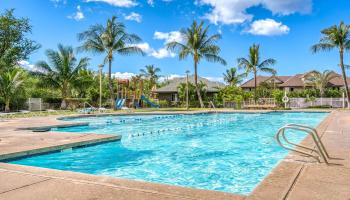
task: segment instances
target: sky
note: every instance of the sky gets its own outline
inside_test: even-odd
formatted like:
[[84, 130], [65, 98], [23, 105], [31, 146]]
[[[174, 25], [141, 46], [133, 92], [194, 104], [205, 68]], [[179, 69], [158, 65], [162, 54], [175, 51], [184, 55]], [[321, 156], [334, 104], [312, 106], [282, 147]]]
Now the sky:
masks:
[[[25, 67], [31, 68], [40, 60], [46, 60], [45, 51], [49, 49], [57, 49], [57, 44], [70, 45], [77, 48], [81, 44], [77, 39], [77, 34], [98, 23], [103, 24], [114, 15], [121, 22], [125, 24], [127, 32], [136, 34], [142, 38], [142, 42], [136, 44], [146, 52], [146, 56], [124, 56], [116, 55], [113, 64], [113, 73], [120, 77], [128, 77], [139, 72], [146, 65], [152, 64], [161, 69], [161, 75], [170, 77], [183, 76], [186, 70], [193, 72], [193, 63], [190, 57], [185, 60], [179, 60], [176, 52], [171, 52], [166, 49], [165, 44], [171, 41], [183, 42], [179, 30], [187, 27], [195, 20], [203, 20], [205, 24], [210, 26], [210, 34], [220, 33], [223, 38], [217, 42], [221, 49], [220, 55], [228, 62], [226, 66], [216, 63], [210, 63], [203, 61], [199, 64], [199, 75], [213, 80], [222, 81], [222, 74], [231, 67], [237, 67], [237, 58], [247, 56], [249, 47], [254, 43], [260, 45], [261, 59], [274, 58], [278, 62], [273, 66], [277, 71], [277, 75], [289, 75], [306, 72], [314, 69], [319, 70], [329, 69], [339, 72], [337, 51], [322, 53], [312, 54], [309, 47], [318, 42], [321, 36], [320, 30], [341, 22], [350, 23], [349, 11], [350, 5], [350, 0], [192, 0], [35, 0], [0, 0], [0, 12], [14, 8], [16, 17], [28, 17], [33, 28], [32, 33], [29, 37], [43, 46], [30, 56], [29, 60], [19, 62]], [[79, 52], [78, 57], [91, 57], [90, 69], [97, 70], [99, 64], [103, 62], [104, 55], [99, 55]], [[345, 55], [345, 63], [350, 64], [350, 52]]]

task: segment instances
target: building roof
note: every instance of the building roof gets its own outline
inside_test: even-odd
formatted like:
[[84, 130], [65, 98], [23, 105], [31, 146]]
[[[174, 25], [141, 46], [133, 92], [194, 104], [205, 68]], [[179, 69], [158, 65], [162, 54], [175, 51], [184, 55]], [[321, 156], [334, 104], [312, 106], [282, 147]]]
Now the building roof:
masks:
[[[260, 83], [265, 82], [271, 80], [279, 81], [279, 82], [283, 83], [287, 80], [291, 78], [293, 76], [257, 76], [257, 85], [262, 84]], [[240, 87], [245, 88], [254, 88], [254, 78], [251, 79], [242, 84]]]
[[[259, 85], [263, 82], [267, 82], [270, 80], [274, 79], [277, 84], [278, 84], [277, 87], [304, 87], [305, 85], [303, 80], [302, 79], [304, 75], [305, 74], [297, 74], [293, 76], [257, 76], [257, 85]], [[344, 86], [342, 77], [339, 74], [339, 77], [333, 78], [329, 83], [330, 86], [335, 87], [340, 87]], [[245, 88], [254, 88], [254, 77], [241, 85], [240, 87]], [[350, 79], [349, 77], [347, 78], [348, 84], [350, 84]]]
[[[157, 93], [171, 93], [176, 92], [178, 91], [178, 87], [180, 84], [181, 83], [186, 83], [186, 77], [182, 77], [180, 78], [176, 78], [169, 80], [169, 84], [167, 84], [167, 85], [157, 89], [153, 92]], [[217, 92], [219, 88], [223, 88], [225, 86], [223, 83], [209, 80], [201, 77], [198, 77], [198, 82], [202, 82], [206, 84], [206, 88], [207, 92]], [[194, 76], [189, 76], [189, 82], [193, 84], [194, 84]]]

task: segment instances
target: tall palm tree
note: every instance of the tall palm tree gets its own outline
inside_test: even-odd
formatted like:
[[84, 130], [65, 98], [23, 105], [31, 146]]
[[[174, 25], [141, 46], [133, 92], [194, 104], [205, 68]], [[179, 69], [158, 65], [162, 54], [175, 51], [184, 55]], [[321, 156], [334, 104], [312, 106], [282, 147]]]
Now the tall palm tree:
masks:
[[141, 69], [140, 71], [142, 76], [143, 76], [149, 80], [150, 82], [150, 87], [153, 88], [156, 84], [160, 76], [157, 74], [161, 71], [160, 68], [154, 67], [154, 65], [147, 65], [146, 64], [145, 69]]
[[241, 74], [238, 74], [237, 69], [235, 68], [231, 68], [226, 70], [226, 73], [223, 73], [224, 78], [224, 82], [225, 81], [232, 86], [235, 86], [241, 83], [242, 83], [243, 79], [246, 75], [245, 73]]
[[61, 108], [64, 109], [68, 106], [66, 104], [66, 100], [70, 95], [71, 91], [76, 82], [80, 81], [79, 71], [87, 67], [90, 59], [86, 57], [82, 58], [78, 61], [74, 54], [73, 48], [70, 46], [64, 46], [61, 44], [58, 45], [58, 52], [50, 49], [46, 51], [46, 54], [48, 59], [48, 63], [45, 61], [39, 61], [36, 65], [36, 71], [33, 72], [33, 74], [41, 78], [40, 86], [59, 89], [61, 93], [62, 100], [61, 104]]
[[111, 76], [112, 70], [112, 63], [115, 54], [123, 55], [140, 54], [144, 55], [144, 52], [138, 47], [135, 44], [142, 40], [136, 35], [127, 33], [124, 24], [118, 22], [116, 17], [114, 15], [112, 18], [107, 20], [106, 26], [99, 24], [92, 26], [86, 31], [78, 34], [79, 41], [83, 41], [82, 46], [78, 48], [79, 50], [102, 54], [106, 55], [104, 62], [108, 62], [109, 67], [108, 70], [108, 77], [110, 94], [111, 102], [111, 107], [115, 109], [115, 98], [112, 80]]
[[256, 91], [257, 85], [257, 73], [260, 71], [273, 74], [277, 74], [275, 70], [271, 68], [268, 67], [276, 63], [276, 60], [271, 58], [261, 61], [260, 60], [260, 52], [259, 50], [260, 46], [255, 44], [253, 44], [249, 49], [249, 54], [247, 58], [238, 58], [237, 60], [239, 68], [244, 68], [246, 74], [253, 73], [254, 77], [254, 99], [258, 98], [257, 97]]
[[322, 35], [322, 36], [318, 44], [316, 44], [311, 47], [311, 51], [314, 53], [321, 51], [329, 51], [336, 48], [339, 52], [340, 63], [340, 67], [342, 72], [342, 76], [344, 83], [345, 88], [345, 92], [348, 102], [348, 108], [350, 108], [350, 99], [346, 73], [345, 68], [344, 61], [343, 56], [344, 58], [344, 51], [349, 50], [350, 50], [350, 25], [346, 25], [344, 22], [340, 22], [339, 26], [335, 25], [334, 25], [321, 31]]
[[320, 92], [321, 97], [323, 97], [325, 88], [326, 88], [329, 82], [333, 79], [337, 77], [339, 77], [340, 76], [333, 71], [329, 70], [326, 70], [322, 72], [321, 72], [314, 70], [315, 71], [311, 71], [303, 75], [303, 79], [306, 85], [315, 86], [313, 87], [317, 88]]
[[186, 29], [181, 29], [180, 31], [182, 35], [184, 43], [182, 43], [175, 41], [171, 42], [167, 44], [167, 48], [173, 50], [177, 50], [179, 53], [179, 59], [182, 60], [189, 56], [193, 57], [194, 65], [194, 77], [195, 81], [196, 91], [200, 105], [203, 109], [204, 106], [198, 85], [198, 74], [197, 69], [200, 62], [202, 58], [209, 62], [218, 62], [226, 66], [226, 61], [219, 56], [220, 51], [220, 47], [215, 44], [221, 38], [220, 34], [209, 35], [209, 26], [205, 26], [203, 21], [198, 24], [195, 20], [190, 27]]
[[11, 101], [13, 98], [15, 96], [22, 85], [23, 83], [23, 78], [21, 73], [22, 72], [17, 69], [16, 68], [9, 71], [4, 72], [0, 74], [0, 93], [5, 103], [5, 112], [9, 112], [10, 110], [10, 105]]

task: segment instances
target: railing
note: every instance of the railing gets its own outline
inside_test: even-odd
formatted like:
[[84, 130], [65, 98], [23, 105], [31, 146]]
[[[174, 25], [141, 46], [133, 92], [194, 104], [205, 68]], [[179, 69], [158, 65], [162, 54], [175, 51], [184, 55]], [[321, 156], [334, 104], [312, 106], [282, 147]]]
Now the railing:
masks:
[[217, 111], [215, 106], [213, 102], [211, 101], [209, 101], [209, 103], [210, 107], [214, 109], [214, 111]]
[[[324, 145], [316, 130], [314, 128], [302, 125], [294, 124], [289, 124], [279, 129], [276, 135], [276, 139], [280, 146], [284, 148], [301, 154], [315, 159], [320, 163], [321, 163], [321, 159], [320, 158], [328, 165], [329, 163], [329, 159], [331, 159], [327, 151], [326, 150]], [[314, 142], [316, 146], [315, 147], [317, 148], [311, 148], [300, 144], [296, 144], [288, 140], [284, 132], [288, 129], [302, 131], [310, 135]], [[281, 140], [282, 139], [290, 146], [286, 146]], [[305, 150], [309, 150], [311, 152], [303, 151]], [[294, 146], [294, 148], [291, 147]]]
[[[82, 112], [84, 113], [88, 113], [99, 110], [87, 102], [84, 102], [83, 104], [83, 108]], [[89, 111], [88, 109], [89, 107], [90, 109]], [[86, 105], [88, 105], [88, 108], [87, 107]]]

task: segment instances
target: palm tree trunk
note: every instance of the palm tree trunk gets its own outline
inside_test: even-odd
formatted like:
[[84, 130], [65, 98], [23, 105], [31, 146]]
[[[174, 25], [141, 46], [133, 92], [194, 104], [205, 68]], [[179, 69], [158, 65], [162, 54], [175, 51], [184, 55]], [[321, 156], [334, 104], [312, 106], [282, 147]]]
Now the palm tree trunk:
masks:
[[345, 87], [345, 93], [347, 98], [348, 104], [348, 108], [350, 108], [350, 101], [349, 90], [347, 80], [344, 64], [343, 59], [343, 51], [341, 48], [340, 53], [340, 64], [342, 72], [343, 79]]
[[62, 97], [62, 101], [60, 107], [60, 108], [64, 110], [65, 109], [67, 108], [67, 104], [66, 100], [67, 96], [67, 88], [64, 84], [63, 87], [61, 91]]
[[257, 96], [257, 73], [258, 72], [254, 71], [254, 101], [256, 104]]
[[110, 93], [111, 107], [112, 109], [116, 109], [115, 106], [115, 99], [113, 87], [111, 75], [112, 65], [112, 60], [110, 57], [108, 60], [109, 64], [108, 79]]
[[5, 102], [5, 112], [10, 112], [10, 99], [6, 99]]
[[202, 99], [198, 85], [198, 81], [197, 68], [197, 63], [195, 60], [194, 65], [194, 78], [196, 90], [198, 98], [201, 108], [204, 108], [204, 104], [202, 100]]

